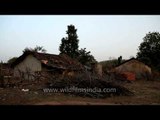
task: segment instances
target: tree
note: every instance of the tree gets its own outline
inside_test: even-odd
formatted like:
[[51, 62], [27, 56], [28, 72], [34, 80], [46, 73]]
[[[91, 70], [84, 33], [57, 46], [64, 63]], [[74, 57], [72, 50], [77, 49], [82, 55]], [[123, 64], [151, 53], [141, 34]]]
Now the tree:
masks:
[[78, 58], [79, 62], [83, 64], [84, 65], [90, 66], [91, 63], [97, 62], [94, 57], [90, 54], [91, 52], [90, 51], [88, 52], [87, 53], [86, 48], [83, 48], [82, 50], [82, 47], [80, 51], [79, 49], [79, 54]]
[[64, 54], [62, 53], [66, 54], [72, 58], [77, 58], [78, 54], [78, 46], [79, 48], [78, 44], [79, 42], [78, 37], [76, 31], [77, 33], [77, 28], [76, 30], [74, 25], [69, 25], [68, 27], [68, 31], [67, 29], [66, 34], [67, 34], [69, 35], [65, 38], [62, 38], [61, 43], [59, 48], [60, 52], [60, 54]]
[[37, 46], [34, 48], [30, 48], [26, 47], [23, 51], [24, 52], [30, 51], [39, 52], [46, 53], [46, 49], [43, 48], [43, 46]]
[[33, 49], [35, 50], [33, 51], [40, 52], [46, 53], [46, 49], [43, 48], [43, 46], [37, 46]]
[[122, 56], [121, 56], [119, 57], [118, 58], [118, 65], [122, 63]]
[[137, 59], [138, 59], [148, 65], [155, 69], [160, 71], [160, 36], [159, 32], [150, 32], [143, 38], [143, 42], [140, 44], [139, 49], [137, 53]]
[[81, 63], [84, 65], [86, 65], [91, 66], [89, 65], [93, 62], [97, 62], [94, 57], [94, 56], [89, 53], [91, 53], [90, 51], [88, 52], [87, 53], [86, 48], [82, 48], [84, 49], [81, 48], [79, 51], [79, 41], [76, 31], [77, 33], [77, 28], [76, 30], [74, 25], [70, 25], [69, 24], [68, 29], [66, 32], [68, 35], [68, 37], [64, 38], [62, 38], [61, 43], [59, 48], [60, 52], [60, 54], [64, 54], [62, 53], [66, 54], [72, 58], [76, 59]]
[[7, 63], [11, 64], [19, 57], [12, 57], [14, 58], [10, 58], [7, 62]]

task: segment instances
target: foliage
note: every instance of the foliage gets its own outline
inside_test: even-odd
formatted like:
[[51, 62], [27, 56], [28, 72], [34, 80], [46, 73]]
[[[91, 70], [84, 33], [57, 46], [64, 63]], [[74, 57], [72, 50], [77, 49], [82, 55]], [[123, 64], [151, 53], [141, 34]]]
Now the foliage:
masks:
[[111, 59], [113, 60], [108, 60], [99, 62], [101, 65], [102, 63], [102, 68], [104, 72], [108, 72], [107, 71], [112, 69], [113, 68], [117, 65], [117, 59]]
[[78, 46], [79, 48], [78, 43], [79, 42], [78, 37], [76, 31], [77, 33], [77, 28], [76, 30], [74, 25], [68, 25], [68, 30], [67, 29], [66, 34], [68, 34], [68, 37], [64, 38], [62, 38], [61, 43], [59, 48], [60, 52], [60, 54], [64, 54], [62, 53], [66, 54], [72, 58], [77, 58], [78, 54]]
[[77, 33], [77, 28], [76, 30], [74, 25], [70, 25], [69, 24], [68, 29], [66, 32], [68, 35], [68, 37], [64, 38], [62, 38], [60, 46], [59, 45], [60, 54], [66, 54], [72, 58], [76, 59], [81, 63], [84, 65], [90, 66], [90, 63], [95, 62], [96, 62], [96, 61], [93, 55], [89, 54], [92, 52], [88, 51], [87, 53], [86, 48], [81, 48], [79, 51], [79, 44], [78, 46], [79, 41], [78, 37], [76, 31]]
[[46, 49], [43, 48], [43, 46], [37, 46], [34, 48], [30, 48], [26, 47], [23, 51], [24, 52], [30, 51], [39, 52], [46, 53]]
[[10, 59], [7, 61], [7, 63], [12, 64], [17, 58], [18, 57], [14, 57]]
[[122, 56], [121, 56], [119, 57], [118, 58], [118, 65], [122, 63]]
[[[113, 60], [108, 60], [99, 62], [102, 66], [103, 72], [106, 73], [110, 70], [118, 65], [119, 65], [118, 62], [118, 60], [116, 59], [111, 59]], [[121, 63], [125, 61], [125, 59], [124, 61], [122, 58]]]
[[137, 53], [137, 59], [138, 59], [146, 64], [150, 66], [156, 70], [160, 71], [160, 61], [159, 63], [160, 59], [160, 36], [159, 32], [150, 32], [143, 38], [143, 42], [142, 42], [139, 47], [139, 51]]
[[79, 62], [83, 64], [84, 65], [90, 66], [90, 64], [96, 62], [96, 61], [92, 55], [90, 55], [91, 52], [90, 51], [88, 52], [87, 53], [86, 48], [83, 48], [82, 50], [82, 47], [80, 51], [79, 49], [79, 57], [78, 58]]

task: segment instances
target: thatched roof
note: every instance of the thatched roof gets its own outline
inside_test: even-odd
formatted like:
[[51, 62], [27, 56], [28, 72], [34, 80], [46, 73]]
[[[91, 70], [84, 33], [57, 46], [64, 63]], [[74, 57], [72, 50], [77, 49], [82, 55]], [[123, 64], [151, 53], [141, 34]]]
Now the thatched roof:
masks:
[[79, 70], [83, 70], [84, 68], [84, 66], [76, 60], [71, 58], [67, 55], [63, 54], [59, 55], [44, 53], [42, 53], [27, 51], [29, 52], [26, 52], [18, 58], [17, 59], [12, 65], [13, 68], [15, 66], [24, 60], [28, 55], [32, 55], [41, 62], [43, 66], [53, 68], [60, 69], [64, 69]]

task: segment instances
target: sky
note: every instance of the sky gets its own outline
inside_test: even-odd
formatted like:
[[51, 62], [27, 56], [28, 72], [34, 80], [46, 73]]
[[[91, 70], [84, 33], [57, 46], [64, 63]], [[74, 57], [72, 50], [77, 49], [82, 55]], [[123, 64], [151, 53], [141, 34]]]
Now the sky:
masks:
[[87, 51], [91, 51], [91, 53], [97, 61], [107, 60], [111, 58], [117, 58], [121, 55], [123, 59], [129, 59], [131, 56], [136, 58], [136, 54], [138, 50], [138, 47], [143, 40], [143, 39], [148, 32], [160, 32], [160, 15], [0, 15], [0, 61], [7, 62], [10, 58], [15, 57], [19, 57], [23, 52], [24, 48], [29, 47], [33, 48], [37, 45], [42, 46], [47, 50], [47, 53], [55, 54], [59, 54], [59, 46], [63, 37], [67, 37], [66, 31], [68, 25], [74, 25], [77, 30], [77, 33], [79, 41], [79, 48], [86, 48]]

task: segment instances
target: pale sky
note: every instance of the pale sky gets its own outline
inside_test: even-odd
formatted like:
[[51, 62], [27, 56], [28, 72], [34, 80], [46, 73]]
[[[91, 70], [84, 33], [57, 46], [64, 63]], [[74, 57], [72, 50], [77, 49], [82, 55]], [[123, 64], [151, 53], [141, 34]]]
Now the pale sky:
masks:
[[117, 58], [121, 55], [123, 59], [128, 59], [132, 56], [136, 57], [138, 47], [143, 40], [143, 37], [149, 32], [156, 32], [154, 31], [160, 32], [160, 15], [0, 15], [0, 61], [7, 62], [7, 60], [13, 57], [19, 57], [22, 53], [25, 47], [30, 47], [34, 48], [36, 45], [44, 47], [47, 51], [47, 53], [55, 54], [59, 54], [59, 46], [63, 37], [67, 37], [66, 31], [67, 29], [67, 25], [73, 24], [77, 29], [77, 33], [79, 40], [79, 48], [86, 48], [87, 51], [91, 51], [91, 53], [95, 58], [98, 61], [108, 60], [110, 56]]

